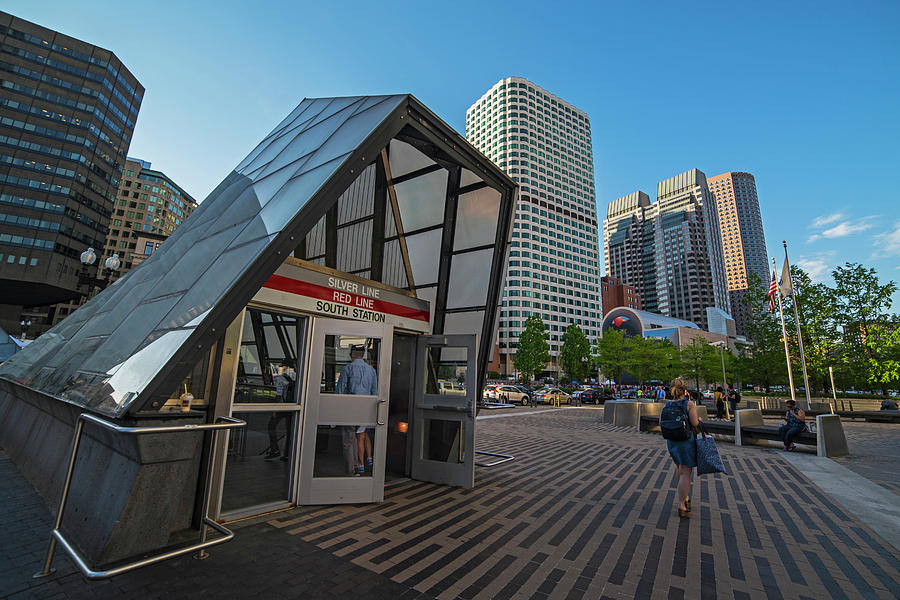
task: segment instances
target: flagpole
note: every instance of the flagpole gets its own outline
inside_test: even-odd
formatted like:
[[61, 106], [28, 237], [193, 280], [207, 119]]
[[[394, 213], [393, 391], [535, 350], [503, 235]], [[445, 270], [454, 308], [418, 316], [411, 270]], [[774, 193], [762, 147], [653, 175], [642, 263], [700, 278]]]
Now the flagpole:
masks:
[[[798, 337], [798, 342], [801, 360], [802, 371], [803, 375], [807, 402], [807, 409], [811, 410], [811, 401], [805, 359], [804, 349], [799, 320], [796, 295], [795, 290], [790, 272], [788, 272], [788, 277], [791, 277], [791, 291]], [[786, 263], [788, 259], [786, 240], [783, 240], [786, 258]]]
[[[792, 373], [791, 363], [789, 353], [788, 339], [787, 336], [780, 290], [776, 290], [776, 295], [778, 299], [779, 313], [781, 322], [787, 365], [791, 395], [791, 399], [795, 401], [795, 391]], [[777, 273], [776, 260], [772, 256], [773, 270]]]

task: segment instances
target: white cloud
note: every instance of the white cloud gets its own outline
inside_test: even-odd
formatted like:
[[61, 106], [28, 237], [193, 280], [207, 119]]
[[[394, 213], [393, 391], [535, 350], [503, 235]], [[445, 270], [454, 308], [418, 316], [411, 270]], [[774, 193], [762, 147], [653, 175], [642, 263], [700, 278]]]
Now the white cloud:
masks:
[[820, 228], [845, 218], [845, 214], [838, 212], [828, 215], [823, 215], [815, 218], [812, 222], [808, 227], [811, 228]]
[[821, 232], [822, 237], [831, 239], [846, 236], [869, 229], [872, 225], [864, 221], [872, 217], [868, 217], [853, 223], [847, 221], [840, 223], [837, 225]]
[[820, 234], [816, 233], [811, 235], [810, 235], [808, 239], [807, 238], [807, 243], [811, 243], [822, 237]]
[[892, 230], [881, 233], [874, 236], [875, 246], [875, 256], [900, 256], [900, 219], [894, 225]]
[[832, 261], [834, 252], [826, 252], [828, 253], [812, 256], [801, 256], [796, 259], [795, 264], [803, 269], [809, 276], [813, 283], [823, 283], [829, 278], [833, 269]]

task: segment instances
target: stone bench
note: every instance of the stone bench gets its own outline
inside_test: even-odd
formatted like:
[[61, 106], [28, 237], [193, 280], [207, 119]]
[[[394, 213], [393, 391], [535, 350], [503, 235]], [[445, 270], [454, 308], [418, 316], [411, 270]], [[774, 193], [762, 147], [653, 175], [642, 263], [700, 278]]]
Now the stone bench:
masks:
[[[847, 456], [849, 451], [839, 415], [821, 414], [816, 417], [816, 433], [805, 431], [799, 434], [795, 439], [795, 443], [816, 446], [818, 456], [824, 457]], [[764, 425], [762, 411], [758, 409], [739, 409], [736, 414], [735, 431], [735, 444], [740, 446], [758, 440], [773, 440], [778, 442], [782, 441], [777, 427]]]
[[[662, 402], [657, 402], [653, 403], [639, 403], [638, 410], [638, 418], [634, 424], [630, 425], [623, 423], [622, 426], [630, 426], [638, 428], [641, 431], [659, 431], [659, 419], [662, 409], [666, 404]], [[706, 406], [696, 406], [698, 416], [701, 421], [709, 417]], [[619, 423], [613, 423], [619, 426]]]

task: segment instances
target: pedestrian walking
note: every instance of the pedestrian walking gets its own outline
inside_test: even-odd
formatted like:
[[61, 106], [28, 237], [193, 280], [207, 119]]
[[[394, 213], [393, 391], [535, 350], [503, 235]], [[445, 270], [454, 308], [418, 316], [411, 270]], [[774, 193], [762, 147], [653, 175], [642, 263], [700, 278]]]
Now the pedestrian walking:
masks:
[[684, 382], [679, 378], [671, 383], [672, 400], [668, 401], [661, 412], [660, 422], [661, 432], [666, 441], [669, 454], [676, 466], [677, 480], [677, 509], [680, 517], [688, 517], [691, 511], [690, 491], [693, 468], [697, 466], [697, 458], [695, 440], [695, 433], [700, 423], [695, 404], [690, 398]]
[[724, 390], [721, 385], [716, 388], [714, 399], [715, 397], [715, 403], [717, 410], [716, 419], [720, 419], [720, 420], [725, 418], [725, 403]]

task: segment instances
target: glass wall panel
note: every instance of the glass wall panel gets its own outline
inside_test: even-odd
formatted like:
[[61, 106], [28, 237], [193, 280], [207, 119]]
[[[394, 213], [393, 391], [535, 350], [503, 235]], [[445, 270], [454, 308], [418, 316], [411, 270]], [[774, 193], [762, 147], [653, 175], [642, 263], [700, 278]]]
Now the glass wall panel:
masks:
[[[286, 458], [292, 451], [291, 440], [296, 439], [294, 412], [232, 412], [233, 417], [246, 421], [246, 427], [233, 430], [229, 433], [221, 511], [226, 512], [263, 504], [289, 500], [290, 496], [290, 469], [291, 461]], [[272, 452], [274, 438], [274, 445], [284, 448], [284, 454]]]
[[437, 282], [442, 230], [438, 229], [411, 236], [406, 237], [407, 247], [413, 274], [413, 281], [416, 286], [429, 284]]
[[476, 334], [476, 346], [477, 348], [483, 331], [484, 311], [469, 311], [471, 312], [448, 313], [445, 318], [444, 334]]
[[482, 306], [486, 304], [488, 286], [490, 279], [490, 267], [493, 256], [493, 249], [482, 250], [453, 255], [451, 264], [447, 304], [448, 309]]
[[467, 349], [463, 347], [456, 347], [437, 346], [426, 349], [426, 393], [453, 396], [466, 396], [465, 383], [468, 375], [467, 368]]
[[481, 183], [483, 180], [471, 171], [464, 168], [461, 170], [460, 187], [465, 187], [477, 183]]
[[[325, 394], [354, 394], [377, 395], [377, 387], [380, 359], [381, 339], [341, 335], [326, 335], [325, 339], [320, 391]], [[356, 368], [342, 376], [343, 370], [355, 361], [362, 361], [374, 368], [376, 372], [370, 376], [365, 368]]]
[[461, 442], [464, 438], [464, 423], [460, 421], [455, 421], [439, 419], [426, 419], [424, 421], [424, 441], [421, 458], [428, 460], [460, 464], [465, 462], [465, 444]]
[[338, 199], [338, 226], [373, 214], [374, 198], [374, 192], [376, 172], [375, 164], [370, 164], [357, 178], [354, 182]]
[[404, 142], [397, 140], [391, 140], [389, 150], [389, 161], [392, 179], [434, 164], [436, 163], [424, 154], [412, 146]]
[[444, 208], [446, 199], [448, 172], [442, 169], [401, 183], [394, 186], [400, 211], [400, 219], [404, 232], [414, 231], [423, 228], [440, 224], [444, 221]]
[[[374, 444], [374, 427], [320, 424], [317, 427], [313, 477], [371, 477], [374, 458], [373, 448]], [[358, 456], [372, 457], [372, 461], [364, 461], [362, 473], [357, 468]]]
[[285, 403], [298, 403], [301, 386], [297, 385], [297, 340], [302, 336], [300, 326], [305, 323], [305, 318], [268, 312], [249, 307], [245, 316], [240, 349], [234, 400], [234, 404]]
[[454, 250], [460, 250], [495, 243], [501, 196], [499, 192], [491, 188], [483, 188], [476, 191], [460, 195], [457, 212], [456, 228], [454, 234]]
[[383, 272], [382, 281], [387, 284], [399, 288], [408, 288], [409, 284], [405, 270], [400, 243], [397, 239], [385, 243], [384, 247], [383, 268]]
[[372, 230], [373, 220], [368, 220], [351, 225], [342, 227], [337, 230], [337, 269], [346, 272], [352, 272], [369, 267], [371, 258]]

